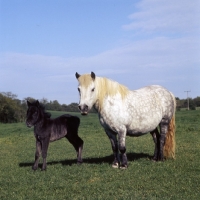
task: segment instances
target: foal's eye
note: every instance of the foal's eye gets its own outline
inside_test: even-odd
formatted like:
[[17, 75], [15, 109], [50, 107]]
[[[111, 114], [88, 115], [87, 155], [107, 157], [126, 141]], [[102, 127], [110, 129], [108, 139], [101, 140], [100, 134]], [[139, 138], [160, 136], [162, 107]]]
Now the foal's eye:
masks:
[[94, 88], [90, 91], [94, 92], [95, 88]]
[[80, 88], [78, 88], [79, 94], [80, 92]]

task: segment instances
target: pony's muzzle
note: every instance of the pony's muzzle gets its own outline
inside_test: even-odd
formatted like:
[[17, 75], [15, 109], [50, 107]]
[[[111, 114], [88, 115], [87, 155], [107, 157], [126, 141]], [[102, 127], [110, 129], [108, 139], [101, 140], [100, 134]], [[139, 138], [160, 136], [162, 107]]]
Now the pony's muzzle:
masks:
[[81, 112], [82, 115], [87, 115], [88, 113], [88, 106], [86, 104], [80, 105], [80, 103], [78, 107]]

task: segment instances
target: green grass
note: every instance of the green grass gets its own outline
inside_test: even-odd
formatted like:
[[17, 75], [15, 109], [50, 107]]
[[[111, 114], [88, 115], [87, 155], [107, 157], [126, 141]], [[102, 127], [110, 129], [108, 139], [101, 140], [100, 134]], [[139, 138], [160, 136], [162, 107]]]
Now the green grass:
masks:
[[[34, 172], [31, 168], [34, 160], [35, 142], [32, 129], [26, 128], [25, 123], [9, 124], [0, 124], [0, 145], [1, 149], [0, 160], [0, 199], [16, 200], [33, 199], [47, 200], [80, 199], [150, 199], [154, 200], [161, 199], [199, 199], [200, 194], [199, 190], [200, 186], [200, 163], [199, 159], [200, 151], [200, 111], [182, 111], [176, 113], [176, 122], [177, 126], [176, 137], [177, 148], [176, 149], [176, 159], [155, 163], [150, 160], [153, 153], [154, 147], [153, 141], [150, 134], [136, 138], [127, 137], [127, 153], [129, 162], [129, 166], [127, 170], [113, 169], [111, 166], [113, 159], [110, 142], [99, 123], [97, 115], [92, 113], [87, 116], [82, 116], [78, 113], [72, 113], [81, 117], [81, 124], [79, 130], [79, 135], [85, 141], [84, 146], [83, 155], [84, 163], [80, 166], [76, 164], [75, 152], [72, 146], [68, 141], [64, 139], [51, 143], [49, 147], [47, 161], [47, 171], [44, 172], [39, 169]], [[52, 116], [55, 117], [64, 113], [58, 112], [52, 112]]]

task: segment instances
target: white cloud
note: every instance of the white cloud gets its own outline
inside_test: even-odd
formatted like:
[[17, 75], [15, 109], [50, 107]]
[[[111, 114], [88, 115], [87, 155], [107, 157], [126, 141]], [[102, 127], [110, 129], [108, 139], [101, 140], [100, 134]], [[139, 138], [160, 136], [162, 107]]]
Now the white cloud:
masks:
[[155, 72], [158, 71], [182, 70], [192, 66], [195, 67], [200, 63], [199, 51], [200, 53], [200, 42], [194, 38], [183, 38], [173, 39], [165, 37], [152, 38], [154, 39], [137, 41], [99, 54], [91, 57], [82, 57], [72, 58], [54, 57], [38, 55], [14, 54], [11, 53], [3, 55], [1, 61], [0, 65], [3, 66], [0, 70], [1, 71], [9, 73], [10, 77], [20, 78], [22, 76], [26, 76], [29, 81], [37, 81], [46, 80], [56, 82], [64, 81], [68, 82], [74, 79], [74, 75], [76, 71], [81, 74], [93, 71], [100, 75], [129, 74], [134, 75], [135, 72], [143, 72], [143, 73], [154, 70]]
[[0, 90], [5, 92], [10, 91], [20, 95], [20, 98], [31, 96], [39, 99], [45, 97], [51, 100], [57, 99], [62, 103], [78, 102], [77, 83], [75, 76], [75, 72], [82, 74], [94, 71], [97, 76], [105, 76], [115, 80], [126, 85], [131, 89], [136, 89], [142, 86], [150, 84], [159, 84], [163, 85], [180, 97], [184, 94], [183, 90], [192, 89], [194, 97], [200, 94], [200, 90], [195, 86], [200, 85], [200, 44], [199, 27], [200, 12], [197, 12], [197, 1], [184, 1], [186, 0], [176, 1], [145, 0], [138, 3], [138, 11], [128, 16], [131, 24], [123, 25], [123, 30], [129, 30], [135, 37], [127, 43], [114, 48], [89, 57], [74, 57], [70, 58], [66, 57], [37, 55], [30, 55], [22, 53], [0, 53], [0, 75], [1, 81]]
[[143, 0], [138, 3], [137, 7], [138, 11], [130, 15], [129, 14], [129, 18], [132, 22], [128, 24], [122, 26], [123, 29], [128, 30], [134, 30], [137, 32], [151, 32], [160, 31], [163, 33], [172, 33], [176, 32], [185, 33], [200, 30], [200, 11], [199, 13], [200, 4], [198, 0], [189, 1], [187, 0], [170, 0], [166, 1], [162, 0]]

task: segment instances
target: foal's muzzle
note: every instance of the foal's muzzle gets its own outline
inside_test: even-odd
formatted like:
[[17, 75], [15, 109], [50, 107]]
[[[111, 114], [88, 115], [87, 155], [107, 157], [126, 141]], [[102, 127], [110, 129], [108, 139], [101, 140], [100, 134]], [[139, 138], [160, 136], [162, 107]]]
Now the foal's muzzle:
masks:
[[78, 106], [78, 107], [81, 112], [82, 115], [87, 115], [88, 113], [88, 106], [85, 104], [81, 105]]
[[26, 119], [26, 124], [28, 128], [31, 128], [33, 126], [32, 123], [31, 123], [27, 120]]

